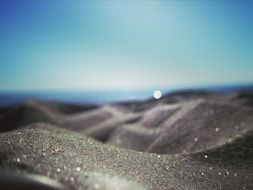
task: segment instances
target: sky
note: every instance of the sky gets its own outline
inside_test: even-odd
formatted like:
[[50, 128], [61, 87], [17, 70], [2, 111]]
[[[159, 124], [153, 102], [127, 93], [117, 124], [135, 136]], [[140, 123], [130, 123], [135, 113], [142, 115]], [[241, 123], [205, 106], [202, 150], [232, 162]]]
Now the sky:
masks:
[[0, 5], [0, 91], [17, 90], [80, 90], [109, 89], [132, 89], [157, 88], [176, 86], [206, 84], [234, 84], [253, 83], [253, 2], [247, 1], [136, 1], [59, 1], [53, 0], [25, 1], [1, 0]]

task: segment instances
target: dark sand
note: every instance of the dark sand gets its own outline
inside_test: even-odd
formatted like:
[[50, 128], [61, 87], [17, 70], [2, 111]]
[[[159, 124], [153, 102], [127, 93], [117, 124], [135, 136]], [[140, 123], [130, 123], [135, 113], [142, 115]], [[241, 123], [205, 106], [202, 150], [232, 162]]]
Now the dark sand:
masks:
[[[189, 91], [170, 94], [158, 100], [148, 100], [140, 102], [131, 102], [117, 103], [100, 106], [80, 106], [47, 101], [29, 100], [23, 103], [0, 110], [0, 165], [1, 171], [11, 171], [11, 175], [37, 174], [48, 177], [61, 183], [64, 187], [59, 186], [52, 189], [87, 189], [130, 190], [141, 189], [168, 190], [211, 190], [222, 189], [227, 190], [253, 189], [253, 93], [249, 91], [244, 92], [224, 93], [201, 91]], [[0, 188], [2, 178], [0, 174]]]

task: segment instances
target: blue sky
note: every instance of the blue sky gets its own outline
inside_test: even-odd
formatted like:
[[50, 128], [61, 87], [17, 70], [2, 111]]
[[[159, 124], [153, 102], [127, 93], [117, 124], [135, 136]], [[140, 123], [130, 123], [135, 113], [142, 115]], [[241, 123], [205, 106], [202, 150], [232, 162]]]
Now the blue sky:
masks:
[[130, 1], [58, 1], [48, 0], [46, 1], [0, 1], [0, 90], [59, 90], [129, 89], [170, 87], [174, 86], [207, 84], [253, 83], [253, 3], [249, 1]]

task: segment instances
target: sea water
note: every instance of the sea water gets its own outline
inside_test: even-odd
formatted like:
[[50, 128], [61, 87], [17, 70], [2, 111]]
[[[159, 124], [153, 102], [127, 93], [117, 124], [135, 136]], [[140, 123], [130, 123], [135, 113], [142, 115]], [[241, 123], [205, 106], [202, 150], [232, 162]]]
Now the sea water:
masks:
[[253, 85], [246, 85], [208, 85], [184, 87], [157, 88], [153, 88], [138, 90], [103, 90], [85, 91], [77, 90], [73, 91], [67, 90], [47, 90], [25, 91], [0, 91], [0, 107], [3, 107], [15, 104], [26, 100], [33, 99], [37, 99], [58, 101], [65, 102], [81, 104], [101, 104], [111, 102], [123, 101], [144, 100], [153, 97], [154, 90], [159, 90], [164, 94], [169, 93], [174, 91], [197, 90], [211, 90], [227, 92], [242, 90], [253, 90]]

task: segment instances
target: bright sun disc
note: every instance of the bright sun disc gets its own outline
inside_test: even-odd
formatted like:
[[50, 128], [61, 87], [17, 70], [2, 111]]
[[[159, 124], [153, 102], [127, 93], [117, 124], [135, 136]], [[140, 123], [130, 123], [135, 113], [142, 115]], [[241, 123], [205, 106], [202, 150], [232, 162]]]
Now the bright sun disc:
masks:
[[153, 93], [153, 97], [156, 99], [160, 99], [162, 96], [162, 94], [160, 90], [155, 90]]

